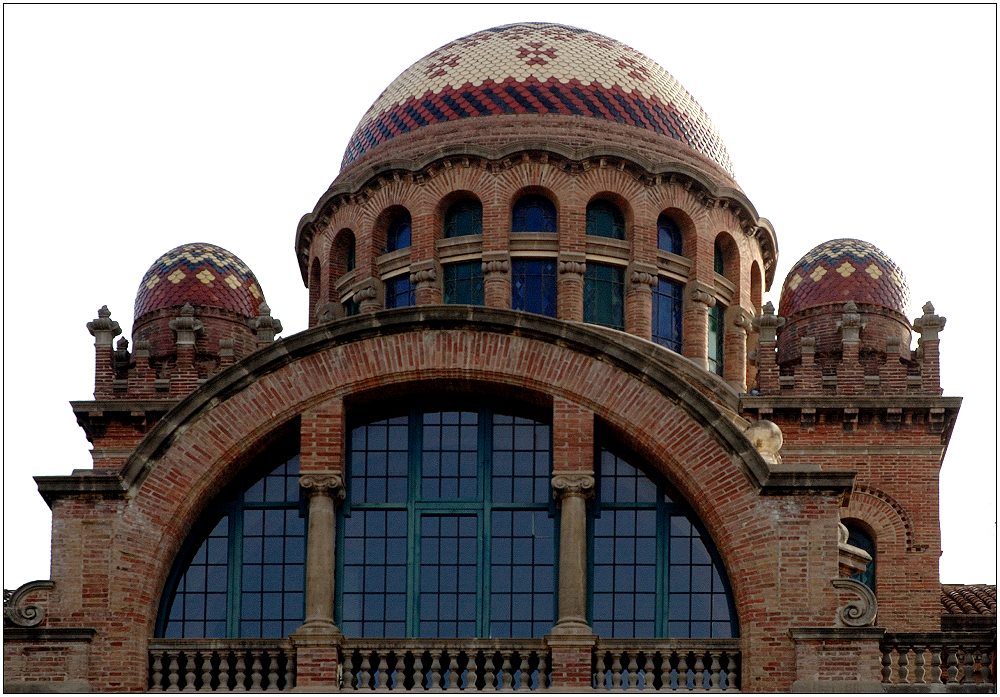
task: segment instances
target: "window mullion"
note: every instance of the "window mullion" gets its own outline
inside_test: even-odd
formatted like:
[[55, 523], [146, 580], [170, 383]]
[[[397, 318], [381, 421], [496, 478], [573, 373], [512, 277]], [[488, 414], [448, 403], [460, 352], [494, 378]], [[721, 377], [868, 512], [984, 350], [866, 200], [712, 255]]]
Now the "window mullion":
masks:
[[240, 637], [240, 626], [242, 590], [243, 512], [244, 507], [242, 499], [232, 508], [230, 515], [229, 536], [229, 553], [230, 567], [228, 571], [227, 606], [227, 637]]
[[492, 583], [491, 551], [492, 517], [492, 412], [484, 407], [480, 410], [478, 434], [478, 456], [479, 462], [481, 515], [479, 516], [480, 528], [480, 548], [477, 561], [478, 565], [477, 604], [478, 608], [477, 627], [477, 636], [490, 637], [490, 614]]
[[661, 543], [656, 545], [656, 601], [655, 628], [656, 636], [661, 637], [667, 636], [667, 620], [669, 609], [669, 594], [668, 589], [669, 579], [670, 537], [669, 532], [670, 506], [665, 500], [664, 493], [657, 488], [657, 539]]
[[420, 412], [415, 409], [410, 411], [408, 421], [408, 481], [409, 493], [407, 503], [407, 555], [409, 570], [407, 577], [407, 595], [406, 636], [413, 637], [418, 635], [419, 621], [419, 592], [420, 544], [419, 530], [420, 516], [414, 503], [418, 499], [422, 464], [423, 420]]

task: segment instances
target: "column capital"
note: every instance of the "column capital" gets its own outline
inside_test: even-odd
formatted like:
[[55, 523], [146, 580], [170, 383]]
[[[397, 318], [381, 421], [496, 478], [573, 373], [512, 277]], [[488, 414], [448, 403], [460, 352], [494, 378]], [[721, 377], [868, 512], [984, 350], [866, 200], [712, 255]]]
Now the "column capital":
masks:
[[589, 500], [594, 494], [595, 480], [593, 474], [580, 472], [554, 472], [552, 478], [552, 485], [555, 498], [559, 499], [574, 496]]
[[343, 500], [345, 496], [345, 488], [343, 477], [338, 474], [307, 474], [299, 477], [299, 486], [304, 489], [308, 497], [319, 495], [328, 496], [336, 500]]

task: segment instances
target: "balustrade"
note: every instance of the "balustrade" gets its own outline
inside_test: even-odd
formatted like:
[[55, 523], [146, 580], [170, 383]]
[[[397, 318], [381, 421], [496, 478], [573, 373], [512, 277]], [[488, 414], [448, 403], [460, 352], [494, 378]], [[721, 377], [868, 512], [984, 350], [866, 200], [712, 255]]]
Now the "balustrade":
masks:
[[906, 634], [887, 634], [881, 644], [882, 684], [890, 691], [922, 691], [919, 686], [945, 685], [949, 691], [995, 691], [995, 646], [993, 636], [987, 632], [954, 632], [950, 633]]
[[593, 687], [598, 690], [638, 690], [735, 691], [739, 689], [740, 657], [739, 640], [694, 640], [657, 644], [644, 640], [601, 641], [595, 651], [593, 667]]
[[255, 691], [286, 691], [294, 687], [295, 660], [290, 643], [280, 640], [207, 640], [186, 639], [182, 640], [155, 640], [149, 644], [149, 691]]
[[448, 642], [433, 640], [410, 641], [360, 640], [345, 643], [342, 650], [342, 674], [341, 689], [393, 691], [424, 690], [541, 690], [550, 687], [550, 656], [542, 641], [500, 640]]

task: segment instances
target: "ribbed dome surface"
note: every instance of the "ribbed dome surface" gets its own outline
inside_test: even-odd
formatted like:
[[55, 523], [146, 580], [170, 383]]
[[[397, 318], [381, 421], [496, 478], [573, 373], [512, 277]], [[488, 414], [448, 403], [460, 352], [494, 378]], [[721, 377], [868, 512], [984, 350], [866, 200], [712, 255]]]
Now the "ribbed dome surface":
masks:
[[141, 281], [135, 300], [134, 317], [136, 321], [150, 312], [164, 308], [183, 306], [186, 302], [196, 307], [209, 307], [228, 310], [249, 318], [256, 317], [263, 295], [257, 280], [247, 265], [231, 252], [215, 245], [204, 243], [190, 243], [177, 247], [162, 255], [148, 270]]
[[781, 292], [779, 315], [790, 317], [799, 311], [820, 305], [845, 303], [849, 300], [894, 310], [905, 316], [909, 302], [909, 289], [901, 270], [885, 253], [870, 243], [855, 239], [836, 239], [818, 245], [795, 264], [787, 276]]
[[698, 153], [710, 159], [732, 176], [732, 167], [726, 148], [704, 110], [668, 72], [644, 55], [619, 42], [591, 31], [555, 24], [523, 23], [488, 29], [448, 43], [412, 65], [390, 84], [361, 120], [348, 145], [342, 162], [345, 167], [385, 141], [433, 124], [482, 116], [530, 114], [557, 114], [599, 119], [646, 129], [684, 143]]

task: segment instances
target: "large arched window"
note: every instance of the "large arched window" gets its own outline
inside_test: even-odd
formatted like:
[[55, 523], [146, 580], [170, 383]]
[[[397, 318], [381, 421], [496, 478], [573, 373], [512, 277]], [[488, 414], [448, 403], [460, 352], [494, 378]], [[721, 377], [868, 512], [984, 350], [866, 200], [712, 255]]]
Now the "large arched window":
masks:
[[584, 321], [617, 329], [624, 329], [624, 267], [594, 262], [587, 262], [584, 279]]
[[512, 232], [557, 232], [557, 217], [555, 205], [546, 197], [536, 194], [528, 194], [518, 199], [515, 203], [512, 210]]
[[400, 210], [392, 216], [386, 231], [386, 243], [385, 252], [391, 252], [406, 248], [411, 246], [411, 218], [409, 213], [404, 210]]
[[682, 243], [682, 239], [680, 227], [674, 219], [665, 213], [662, 213], [657, 220], [657, 249], [678, 255], [683, 255]]
[[555, 563], [557, 558], [554, 510], [551, 499], [551, 427], [543, 421], [483, 406], [453, 410], [415, 410], [388, 418], [366, 419], [350, 428], [348, 463], [348, 492], [339, 523], [338, 623], [345, 635], [377, 637], [540, 637], [550, 631], [555, 619]]
[[728, 580], [710, 542], [688, 508], [671, 496], [661, 482], [656, 481], [620, 455], [606, 448], [600, 448], [596, 465], [598, 490], [593, 509], [591, 557], [591, 613], [593, 630], [600, 636], [625, 638], [640, 637], [729, 638], [737, 635], [737, 624]]
[[451, 204], [446, 211], [444, 218], [444, 238], [482, 234], [482, 205], [478, 200], [471, 198], [463, 198]]
[[652, 294], [652, 340], [657, 343], [679, 353], [681, 349], [681, 342], [683, 318], [683, 287], [680, 283], [663, 278], [659, 278]]
[[586, 234], [590, 235], [625, 240], [625, 220], [619, 208], [610, 201], [599, 199], [588, 204], [586, 212]]
[[169, 638], [286, 637], [302, 624], [304, 612], [305, 527], [300, 500], [298, 455], [286, 456], [275, 466], [273, 460], [265, 466], [265, 472], [248, 485], [223, 495], [211, 505], [182, 550], [168, 580], [157, 623], [157, 636]]
[[525, 311], [555, 317], [557, 312], [556, 300], [557, 288], [556, 258], [523, 258], [515, 257], [511, 262], [511, 309]]

